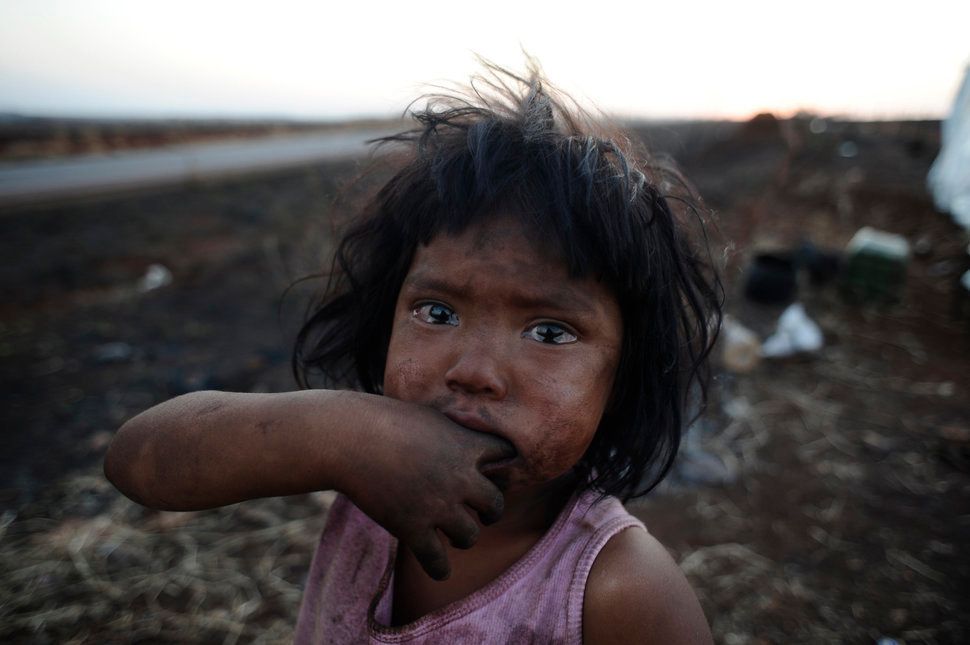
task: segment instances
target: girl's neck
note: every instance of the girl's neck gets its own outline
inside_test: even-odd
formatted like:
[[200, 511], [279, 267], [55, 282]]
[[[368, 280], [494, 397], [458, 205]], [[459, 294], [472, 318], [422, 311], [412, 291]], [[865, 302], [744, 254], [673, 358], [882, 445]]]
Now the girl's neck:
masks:
[[542, 535], [551, 526], [576, 489], [577, 479], [572, 473], [568, 473], [535, 489], [518, 492], [514, 491], [505, 494], [505, 510], [500, 520], [493, 525], [483, 528], [480, 539], [487, 539], [491, 536], [515, 535], [538, 532]]

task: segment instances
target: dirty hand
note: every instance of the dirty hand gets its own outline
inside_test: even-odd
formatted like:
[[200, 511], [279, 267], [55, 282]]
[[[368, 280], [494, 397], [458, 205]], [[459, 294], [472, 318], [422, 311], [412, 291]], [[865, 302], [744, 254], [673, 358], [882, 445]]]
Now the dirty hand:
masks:
[[474, 431], [457, 424], [432, 408], [382, 397], [364, 395], [369, 399], [366, 412], [360, 417], [360, 424], [348, 432], [350, 447], [347, 463], [350, 470], [341, 489], [360, 509], [410, 548], [426, 572], [434, 579], [443, 580], [450, 575], [450, 567], [438, 531], [444, 534], [455, 548], [470, 548], [478, 539], [479, 527], [469, 510], [475, 511], [483, 525], [498, 521], [503, 509], [503, 496], [498, 486], [486, 477], [490, 465], [513, 458], [517, 453], [510, 443], [496, 436]]

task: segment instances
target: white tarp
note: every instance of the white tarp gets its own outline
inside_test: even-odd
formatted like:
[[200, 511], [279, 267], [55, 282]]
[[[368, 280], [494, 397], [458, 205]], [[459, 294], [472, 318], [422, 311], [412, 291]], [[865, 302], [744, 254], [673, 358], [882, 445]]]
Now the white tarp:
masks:
[[942, 147], [939, 155], [932, 165], [928, 177], [928, 183], [936, 205], [942, 211], [949, 212], [957, 223], [966, 229], [970, 229], [970, 66], [968, 66], [951, 112], [942, 125]]

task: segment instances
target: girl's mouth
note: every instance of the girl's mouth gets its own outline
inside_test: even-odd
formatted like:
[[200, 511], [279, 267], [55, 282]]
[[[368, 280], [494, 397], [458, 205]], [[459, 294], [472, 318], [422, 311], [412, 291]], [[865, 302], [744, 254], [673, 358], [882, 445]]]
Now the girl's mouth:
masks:
[[499, 436], [501, 435], [493, 428], [493, 425], [486, 420], [480, 415], [459, 411], [452, 411], [443, 411], [444, 415], [454, 422], [468, 429], [488, 434]]
[[514, 444], [482, 416], [458, 411], [443, 411], [445, 416], [455, 423], [473, 431], [489, 435], [506, 444], [509, 454], [498, 459], [493, 459], [481, 464], [482, 473], [492, 478], [508, 468], [513, 462], [519, 459], [519, 452]]

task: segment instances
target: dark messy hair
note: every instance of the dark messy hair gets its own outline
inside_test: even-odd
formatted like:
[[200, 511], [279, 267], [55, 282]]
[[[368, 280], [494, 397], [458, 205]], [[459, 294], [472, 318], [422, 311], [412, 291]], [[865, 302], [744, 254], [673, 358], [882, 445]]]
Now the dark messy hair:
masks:
[[623, 136], [611, 136], [576, 104], [548, 86], [533, 60], [524, 78], [484, 61], [486, 71], [464, 92], [428, 96], [425, 108], [409, 111], [418, 127], [379, 140], [402, 160], [399, 169], [364, 208], [340, 242], [324, 297], [311, 311], [296, 340], [292, 366], [300, 386], [309, 387], [311, 373], [323, 374], [325, 385], [346, 385], [381, 394], [396, 299], [419, 243], [424, 246], [439, 234], [457, 235], [472, 223], [499, 213], [512, 216], [542, 239], [555, 241], [572, 277], [592, 276], [607, 285], [618, 299], [624, 326], [622, 351], [611, 399], [593, 441], [575, 469], [585, 486], [626, 499], [646, 493], [668, 473], [679, 446], [690, 390], [698, 389], [706, 400], [706, 360], [720, 324], [722, 288], [709, 261], [706, 239], [687, 232], [702, 221], [686, 183], [672, 168], [649, 159]]

